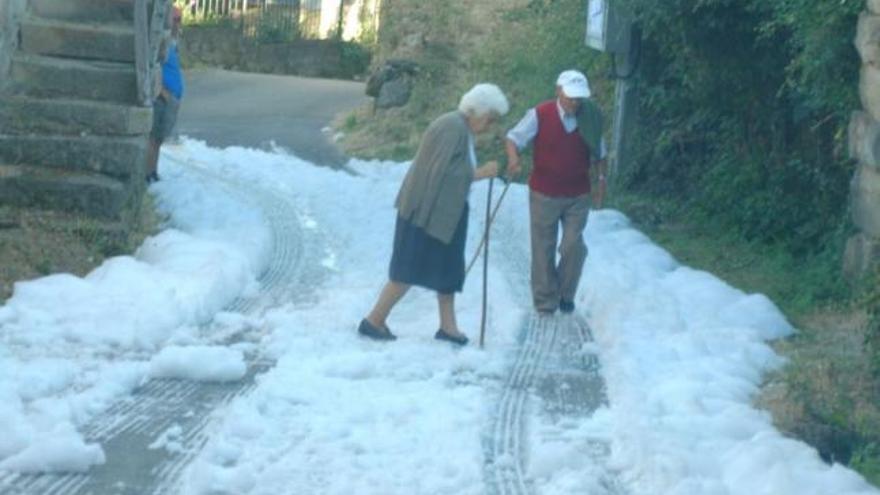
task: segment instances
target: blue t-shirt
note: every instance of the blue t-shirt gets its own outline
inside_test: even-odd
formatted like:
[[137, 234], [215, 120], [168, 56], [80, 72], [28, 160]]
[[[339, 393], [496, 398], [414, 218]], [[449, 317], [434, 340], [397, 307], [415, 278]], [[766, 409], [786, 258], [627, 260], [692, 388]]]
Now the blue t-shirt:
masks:
[[178, 52], [176, 43], [172, 43], [169, 47], [166, 59], [162, 66], [163, 82], [164, 87], [178, 100], [182, 99], [184, 88], [183, 76], [180, 67]]

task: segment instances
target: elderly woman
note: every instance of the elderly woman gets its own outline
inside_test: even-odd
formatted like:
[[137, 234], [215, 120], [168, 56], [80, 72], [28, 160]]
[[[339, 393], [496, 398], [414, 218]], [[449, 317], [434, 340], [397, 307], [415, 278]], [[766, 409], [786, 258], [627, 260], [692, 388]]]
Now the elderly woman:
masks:
[[392, 340], [396, 338], [385, 323], [389, 313], [413, 284], [436, 291], [438, 296], [440, 326], [435, 335], [436, 339], [465, 345], [469, 339], [458, 329], [454, 309], [454, 294], [462, 290], [465, 273], [464, 249], [468, 222], [468, 197], [472, 181], [497, 176], [498, 164], [493, 161], [478, 167], [474, 147], [474, 136], [487, 131], [498, 118], [509, 111], [508, 100], [496, 85], [479, 83], [463, 96], [457, 110], [443, 115], [431, 123], [424, 135], [415, 158], [404, 179], [395, 204], [398, 211], [388, 280], [370, 313], [360, 323], [358, 333], [377, 340]]

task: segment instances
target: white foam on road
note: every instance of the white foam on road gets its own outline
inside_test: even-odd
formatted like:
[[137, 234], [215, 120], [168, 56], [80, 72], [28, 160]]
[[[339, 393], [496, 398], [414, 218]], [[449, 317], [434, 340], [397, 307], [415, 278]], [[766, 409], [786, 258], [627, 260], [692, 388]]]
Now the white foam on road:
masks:
[[[0, 419], [6, 433], [0, 440], [2, 469], [78, 470], [101, 461], [95, 446], [86, 445], [75, 433], [77, 428], [151, 373], [148, 360], [169, 345], [188, 347], [206, 344], [194, 329], [239, 295], [256, 293], [255, 278], [266, 262], [271, 235], [261, 215], [231, 189], [209, 187], [187, 171], [194, 166], [291, 198], [305, 223], [304, 233], [328, 239], [322, 263], [330, 270], [308, 301], [280, 305], [260, 316], [245, 318], [224, 314], [227, 325], [259, 328], [265, 338], [257, 350], [278, 359], [277, 366], [260, 377], [252, 394], [234, 400], [210, 428], [211, 438], [179, 484], [184, 493], [464, 494], [484, 492], [483, 450], [506, 374], [518, 348], [516, 331], [529, 304], [523, 274], [508, 278], [498, 254], [490, 262], [489, 346], [458, 349], [432, 339], [437, 323], [435, 296], [416, 289], [401, 302], [389, 322], [399, 341], [381, 344], [356, 337], [355, 326], [373, 303], [387, 274], [395, 216], [392, 204], [405, 168], [399, 164], [354, 161], [350, 165], [359, 175], [317, 167], [287, 155], [236, 148], [217, 150], [186, 140], [163, 161], [163, 180], [152, 189], [172, 222], [167, 231], [149, 240], [135, 257], [115, 258], [85, 278], [59, 275], [19, 284], [12, 299], [0, 311]], [[617, 211], [592, 212], [586, 235], [590, 251], [577, 304], [593, 327], [596, 343], [581, 350], [599, 355], [610, 404], [582, 422], [554, 430], [538, 410], [530, 409], [532, 427], [546, 429], [543, 441], [523, 446], [534, 490], [549, 495], [584, 493], [613, 474], [632, 495], [878, 494], [851, 469], [823, 464], [811, 447], [777, 433], [769, 416], [752, 405], [765, 373], [785, 364], [768, 343], [794, 331], [773, 304], [763, 296], [743, 293], [711, 275], [683, 266], [639, 232]], [[500, 212], [493, 244], [528, 260], [527, 193], [513, 185]], [[475, 340], [480, 316], [480, 269], [475, 270], [456, 302], [461, 327]], [[485, 192], [483, 183], [472, 193], [468, 256], [480, 236]], [[601, 467], [571, 458], [597, 442], [608, 446], [608, 462]], [[161, 369], [173, 369], [182, 362], [172, 349]], [[60, 431], [61, 445], [41, 442]], [[175, 447], [172, 436], [153, 443]], [[239, 355], [226, 354], [223, 362], [234, 363]], [[197, 372], [181, 365], [174, 373]], [[205, 375], [225, 376], [226, 368]]]
[[207, 382], [226, 382], [240, 380], [247, 373], [247, 368], [242, 351], [220, 346], [170, 346], [163, 349], [150, 361], [150, 378], [173, 378]]
[[[495, 262], [490, 268], [491, 305], [490, 346], [485, 352], [468, 348], [449, 356], [429, 338], [436, 320], [433, 296], [422, 291], [407, 297], [394, 312], [390, 325], [402, 338], [388, 345], [355, 339], [354, 327], [373, 302], [386, 274], [395, 213], [391, 206], [405, 168], [384, 163], [352, 161], [359, 178], [328, 169], [304, 167], [296, 158], [238, 149], [216, 152], [188, 142], [186, 153], [207, 158], [203, 166], [292, 195], [320, 229], [339, 239], [334, 252], [338, 272], [324, 286], [314, 307], [283, 307], [266, 315], [267, 350], [279, 358], [278, 366], [262, 377], [254, 394], [235, 402], [185, 479], [184, 493], [273, 493], [291, 487], [324, 493], [483, 493], [480, 447], [492, 422], [497, 394], [516, 348], [513, 333], [528, 302], [513, 297], [523, 288], [509, 286], [506, 278]], [[559, 442], [537, 442], [527, 453], [530, 479], [542, 494], [583, 493], [616, 476], [635, 494], [754, 494], [767, 494], [878, 493], [852, 471], [822, 463], [812, 447], [782, 438], [766, 414], [751, 406], [763, 374], [783, 364], [767, 343], [794, 331], [773, 304], [763, 296], [744, 294], [711, 275], [684, 267], [638, 231], [617, 211], [593, 212], [586, 235], [591, 252], [577, 303], [594, 327], [598, 341], [581, 351], [599, 354], [611, 404], [578, 425], [556, 431]], [[500, 234], [493, 238], [494, 245], [509, 243], [528, 260], [527, 194], [515, 185], [499, 215]], [[459, 300], [459, 315], [472, 336], [479, 317], [479, 272], [475, 272]], [[477, 244], [485, 196], [484, 186], [475, 186], [468, 249]], [[584, 466], [571, 457], [604, 442], [610, 453], [606, 466]], [[781, 454], [765, 465], [766, 452]]]
[[[198, 324], [206, 322], [237, 297], [259, 290], [255, 280], [267, 261], [270, 232], [260, 211], [242, 200], [168, 164], [163, 170], [166, 179], [151, 188], [161, 212], [168, 217], [164, 231], [146, 240], [133, 256], [112, 257], [83, 278], [62, 273], [15, 284], [13, 296], [0, 309], [0, 432], [0, 469], [19, 471], [81, 471], [104, 461], [100, 446], [85, 443], [79, 429], [150, 376], [146, 360], [170, 343], [199, 344]], [[176, 375], [226, 379], [241, 375], [241, 362], [232, 369], [215, 370], [216, 364], [202, 359]]]

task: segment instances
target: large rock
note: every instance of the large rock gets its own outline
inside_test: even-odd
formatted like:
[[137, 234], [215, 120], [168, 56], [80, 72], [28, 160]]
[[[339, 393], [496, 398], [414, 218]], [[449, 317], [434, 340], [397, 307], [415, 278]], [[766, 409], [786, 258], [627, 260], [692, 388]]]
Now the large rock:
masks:
[[859, 233], [849, 239], [846, 245], [843, 262], [843, 271], [846, 277], [851, 280], [857, 280], [872, 272], [880, 266], [880, 238], [870, 237], [863, 233]]
[[127, 25], [74, 23], [39, 19], [27, 19], [22, 22], [20, 31], [21, 49], [27, 53], [84, 59], [104, 60], [133, 63], [135, 58], [134, 35], [133, 26]]
[[864, 64], [861, 70], [860, 85], [859, 89], [862, 103], [865, 108], [875, 121], [880, 121], [880, 67], [868, 64]]
[[366, 95], [376, 97], [375, 108], [387, 108], [403, 106], [409, 101], [414, 81], [419, 69], [416, 63], [408, 60], [398, 59], [392, 59], [387, 61], [372, 74], [366, 83]]
[[880, 237], [880, 172], [865, 166], [860, 166], [851, 183], [852, 201], [852, 214], [855, 225], [866, 234], [872, 237]]
[[867, 12], [863, 12], [859, 18], [857, 34], [855, 41], [855, 45], [861, 56], [863, 62], [869, 64], [876, 66], [880, 65], [880, 15], [871, 14]]
[[405, 78], [400, 78], [389, 81], [382, 85], [375, 103], [377, 108], [387, 108], [403, 106], [407, 103], [410, 97], [412, 88], [409, 80]]
[[880, 15], [880, 0], [867, 0], [867, 7], [869, 11], [869, 12]]
[[849, 153], [851, 158], [859, 161], [862, 165], [870, 167], [876, 171], [880, 171], [880, 123], [871, 118], [866, 112], [858, 111], [852, 114], [849, 126]]
[[0, 97], [0, 134], [29, 134], [36, 133], [60, 135], [125, 135], [129, 136], [146, 135], [150, 131], [152, 124], [152, 109], [148, 107], [139, 107], [81, 100], [49, 99], [42, 99], [19, 96]]
[[400, 59], [390, 59], [385, 62], [371, 74], [366, 83], [366, 95], [373, 97], [378, 97], [382, 86], [386, 83], [395, 79], [415, 77], [419, 69], [418, 64], [412, 61]]

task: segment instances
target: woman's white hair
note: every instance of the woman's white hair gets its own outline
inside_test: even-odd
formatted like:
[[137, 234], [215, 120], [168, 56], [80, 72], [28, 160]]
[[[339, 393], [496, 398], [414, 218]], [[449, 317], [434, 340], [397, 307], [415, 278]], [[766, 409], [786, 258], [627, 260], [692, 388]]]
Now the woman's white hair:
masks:
[[462, 97], [458, 107], [459, 111], [467, 115], [478, 117], [483, 116], [490, 113], [494, 113], [498, 116], [504, 116], [509, 110], [509, 104], [507, 98], [497, 85], [486, 83], [481, 83], [476, 85], [466, 93]]

